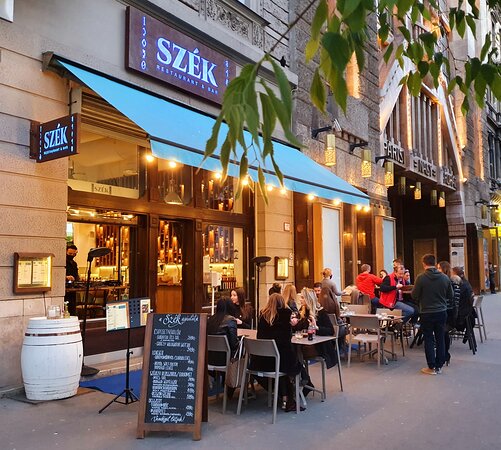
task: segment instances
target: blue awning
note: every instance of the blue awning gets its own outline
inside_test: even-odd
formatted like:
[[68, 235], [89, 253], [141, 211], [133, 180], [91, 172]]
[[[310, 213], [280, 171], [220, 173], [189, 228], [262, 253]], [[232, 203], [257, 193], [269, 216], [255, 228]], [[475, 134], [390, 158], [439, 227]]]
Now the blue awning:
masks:
[[[81, 68], [62, 60], [57, 61], [83, 83], [99, 95], [149, 134], [152, 152], [154, 156], [213, 171], [222, 170], [217, 152], [202, 164], [206, 141], [210, 136], [215, 120], [214, 118], [174, 103], [170, 101]], [[293, 147], [274, 141], [274, 157], [284, 176], [284, 184], [287, 189], [306, 194], [312, 194], [318, 197], [333, 200], [338, 199], [346, 203], [364, 205], [370, 204], [368, 196], [311, 159]], [[267, 183], [279, 187], [278, 178], [274, 175], [271, 160], [268, 156], [263, 167]], [[239, 177], [238, 157], [230, 165], [228, 171], [230, 176]], [[257, 165], [252, 165], [252, 158], [249, 156], [249, 174], [255, 182], [257, 178]], [[227, 128], [223, 123], [220, 136], [225, 136]], [[246, 139], [251, 142], [251, 134], [246, 132]], [[242, 152], [241, 147], [236, 153]]]

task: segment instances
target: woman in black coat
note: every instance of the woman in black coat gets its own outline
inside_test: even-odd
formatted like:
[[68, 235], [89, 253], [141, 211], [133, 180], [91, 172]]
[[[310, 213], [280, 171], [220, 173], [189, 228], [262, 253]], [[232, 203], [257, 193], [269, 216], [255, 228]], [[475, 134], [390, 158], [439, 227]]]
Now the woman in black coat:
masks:
[[[294, 398], [294, 389], [291, 377], [295, 377], [299, 373], [301, 368], [292, 344], [291, 311], [285, 304], [283, 297], [277, 293], [270, 295], [267, 305], [261, 311], [257, 329], [257, 339], [273, 339], [277, 346], [280, 357], [280, 365], [279, 370], [288, 375], [280, 378], [279, 389], [279, 395], [286, 397], [286, 411], [293, 411], [297, 408]], [[253, 370], [275, 371], [274, 358], [255, 356], [250, 363]], [[268, 383], [262, 383], [264, 387]]]
[[[208, 319], [207, 324], [207, 334], [212, 335], [226, 335], [231, 351], [231, 355], [234, 355], [238, 347], [238, 340], [237, 323], [235, 318], [231, 314], [233, 310], [232, 301], [228, 298], [222, 298], [217, 302], [215, 314]], [[208, 360], [209, 364], [222, 366], [226, 364], [225, 354], [222, 352], [216, 352], [208, 351]]]

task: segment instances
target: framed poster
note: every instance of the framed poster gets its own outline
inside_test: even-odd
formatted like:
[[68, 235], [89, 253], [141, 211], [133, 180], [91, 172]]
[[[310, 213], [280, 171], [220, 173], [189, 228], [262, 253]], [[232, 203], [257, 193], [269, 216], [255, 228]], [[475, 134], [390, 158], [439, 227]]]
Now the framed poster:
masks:
[[285, 280], [288, 278], [289, 258], [285, 257], [275, 257], [275, 279], [278, 280]]
[[45, 253], [14, 253], [14, 282], [13, 290], [15, 294], [34, 293], [48, 292], [52, 288], [52, 262], [53, 254]]

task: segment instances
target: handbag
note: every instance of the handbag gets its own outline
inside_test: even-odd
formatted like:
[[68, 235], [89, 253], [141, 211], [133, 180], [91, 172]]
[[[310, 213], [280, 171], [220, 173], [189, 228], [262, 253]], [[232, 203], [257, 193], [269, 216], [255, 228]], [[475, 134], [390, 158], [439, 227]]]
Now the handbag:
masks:
[[242, 338], [239, 343], [238, 347], [233, 357], [231, 358], [226, 372], [225, 383], [228, 387], [232, 388], [236, 388], [240, 386], [241, 378], [243, 375], [245, 367], [244, 366], [244, 362], [242, 357], [243, 353], [243, 342], [244, 338]]

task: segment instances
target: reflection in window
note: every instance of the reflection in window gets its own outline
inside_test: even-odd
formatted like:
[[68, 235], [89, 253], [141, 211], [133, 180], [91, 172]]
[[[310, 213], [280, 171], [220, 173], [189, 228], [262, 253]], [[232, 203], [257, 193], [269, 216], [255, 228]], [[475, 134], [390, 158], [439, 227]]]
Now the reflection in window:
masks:
[[158, 159], [158, 174], [160, 199], [163, 199], [165, 203], [175, 205], [187, 205], [191, 202], [192, 194], [191, 188], [192, 184], [192, 168], [176, 162], [160, 159]]
[[237, 179], [232, 177], [227, 177], [226, 181], [221, 181], [221, 174], [218, 172], [203, 171], [203, 178], [200, 187], [204, 206], [207, 208], [222, 211], [242, 213], [242, 204], [241, 197], [235, 200], [235, 194], [237, 190]]
[[69, 157], [68, 176], [68, 185], [75, 190], [132, 198], [139, 198], [139, 178], [138, 149], [136, 144], [93, 132], [83, 128], [80, 139], [79, 154]]
[[[239, 256], [243, 246], [243, 231], [241, 228], [213, 225], [207, 225], [202, 235], [203, 253], [203, 263], [204, 277], [209, 277], [208, 272], [219, 272], [221, 275], [221, 285], [220, 290], [225, 291], [233, 289], [239, 286], [243, 286], [243, 259]], [[207, 295], [207, 301], [209, 303], [211, 291], [210, 286], [208, 286]]]

